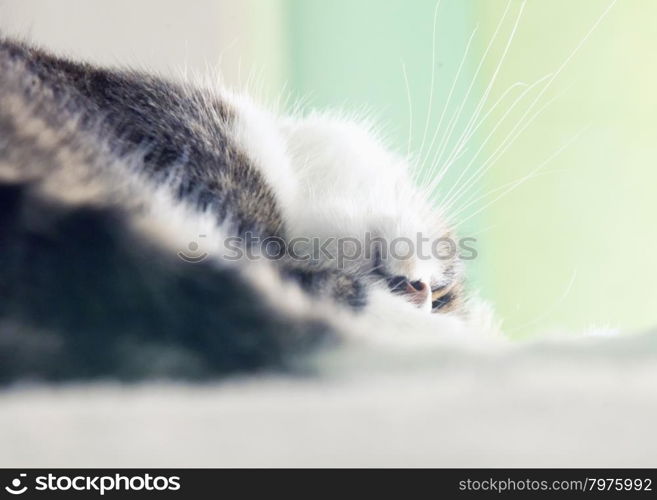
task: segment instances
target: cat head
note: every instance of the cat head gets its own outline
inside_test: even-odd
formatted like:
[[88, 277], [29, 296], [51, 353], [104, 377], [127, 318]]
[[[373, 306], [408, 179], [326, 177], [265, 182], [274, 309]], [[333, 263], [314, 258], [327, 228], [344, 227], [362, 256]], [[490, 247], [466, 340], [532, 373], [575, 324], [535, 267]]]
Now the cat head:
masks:
[[410, 163], [407, 159], [388, 150], [369, 128], [358, 123], [324, 115], [312, 115], [303, 119], [285, 121], [283, 126], [293, 170], [298, 181], [293, 202], [284, 208], [289, 238], [298, 254], [311, 254], [318, 265], [336, 267], [360, 277], [372, 287], [385, 287], [417, 307], [434, 312], [445, 312], [457, 309], [461, 302], [462, 265], [459, 255], [459, 244], [454, 238], [445, 218], [432, 203], [427, 193], [414, 182]]

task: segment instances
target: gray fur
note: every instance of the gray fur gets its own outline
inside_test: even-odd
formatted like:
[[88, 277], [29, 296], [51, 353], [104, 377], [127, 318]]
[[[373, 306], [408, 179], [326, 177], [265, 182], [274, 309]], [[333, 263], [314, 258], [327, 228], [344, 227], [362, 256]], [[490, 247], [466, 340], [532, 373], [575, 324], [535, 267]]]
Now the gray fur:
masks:
[[[27, 378], [59, 380], [117, 377], [129, 380], [146, 377], [205, 378], [240, 371], [293, 368], [303, 353], [338, 339], [327, 325], [311, 318], [293, 317], [275, 308], [238, 269], [207, 262], [190, 265], [134, 230], [133, 219], [144, 215], [143, 202], [156, 185], [166, 185], [175, 197], [200, 210], [208, 210], [237, 235], [249, 231], [258, 235], [284, 237], [285, 230], [274, 194], [243, 152], [233, 142], [226, 131], [234, 117], [228, 105], [208, 93], [135, 72], [106, 70], [61, 59], [14, 41], [0, 41], [0, 384]], [[286, 261], [278, 267], [281, 279], [293, 279], [307, 290], [356, 306], [363, 305], [364, 290], [355, 279], [333, 271], [298, 268]]]

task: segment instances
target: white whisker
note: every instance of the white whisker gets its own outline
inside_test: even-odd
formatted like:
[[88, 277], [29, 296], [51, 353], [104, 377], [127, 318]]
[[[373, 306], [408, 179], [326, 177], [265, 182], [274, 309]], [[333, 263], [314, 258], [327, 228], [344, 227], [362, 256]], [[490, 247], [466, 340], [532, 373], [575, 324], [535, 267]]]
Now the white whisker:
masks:
[[[499, 195], [479, 209], [464, 219], [458, 222], [457, 227], [469, 220], [511, 192], [517, 187], [543, 168], [557, 157], [572, 144], [589, 128], [587, 126], [576, 134], [569, 140], [561, 146], [547, 158], [531, 171], [527, 174], [513, 183], [509, 188], [505, 190]], [[458, 211], [463, 211], [464, 208]]]
[[[447, 193], [446, 198], [440, 205], [441, 212], [446, 212], [473, 187], [478, 180], [482, 177], [509, 148], [517, 138], [539, 115], [547, 106], [553, 102], [556, 98], [551, 99], [535, 113], [525, 120], [556, 78], [573, 58], [613, 7], [617, 0], [612, 1], [554, 73], [547, 75], [527, 88], [514, 102], [511, 107], [496, 124], [492, 131], [486, 138], [479, 149]], [[440, 160], [455, 126], [485, 57], [495, 39], [501, 23], [505, 16], [509, 6], [508, 5], [478, 66], [465, 98], [457, 112], [448, 125], [448, 132], [443, 138], [432, 163], [428, 170], [430, 174], [428, 184], [423, 184], [423, 189], [431, 196], [449, 169], [462, 155], [461, 149], [472, 137], [506, 95], [514, 86], [508, 89], [476, 125], [472, 126], [481, 110], [482, 106], [478, 105], [464, 132], [446, 162], [441, 167]], [[464, 176], [489, 140], [506, 118], [511, 110], [533, 87], [547, 78], [548, 82], [540, 91], [527, 108], [516, 124], [498, 147], [480, 167], [463, 184], [459, 184]], [[468, 220], [528, 179], [537, 175], [534, 171], [517, 181], [507, 184], [499, 189], [509, 186], [502, 194], [460, 223]], [[465, 205], [461, 207], [457, 213], [461, 213], [474, 204], [489, 196], [499, 190], [495, 189], [483, 196], [468, 200]], [[433, 173], [440, 166], [439, 174], [434, 177]]]
[[465, 95], [460, 105], [454, 114], [451, 120], [446, 133], [443, 137], [439, 146], [438, 162], [446, 145], [448, 144], [455, 126], [459, 119], [476, 81], [478, 76], [490, 50], [496, 39], [500, 29], [505, 19], [511, 4], [511, 0], [509, 0], [506, 7], [490, 41], [485, 50], [481, 58], [469, 85]]
[[[552, 75], [546, 84], [528, 107], [525, 112], [520, 118], [516, 126], [510, 133], [511, 135], [525, 117], [529, 114], [534, 107], [553, 82], [579, 50], [601, 22], [606, 16], [610, 10], [615, 4], [617, 0], [613, 0], [609, 6], [605, 9], [601, 15], [563, 62]], [[525, 125], [522, 130], [526, 129]], [[527, 123], [531, 123], [532, 119]]]
[[407, 146], [407, 151], [406, 156], [409, 158], [412, 141], [413, 119], [413, 110], [412, 103], [411, 94], [408, 77], [405, 64], [402, 60], [402, 70], [405, 86], [409, 111], [408, 135]]
[[[471, 135], [474, 135], [481, 125], [486, 122], [488, 117], [499, 105], [512, 90], [519, 86], [527, 87], [527, 84], [523, 82], [516, 82], [509, 87], [498, 99], [478, 123], [471, 133]], [[432, 180], [426, 187], [430, 188], [438, 184], [446, 174], [451, 166], [454, 163], [463, 156], [467, 148], [463, 148], [450, 163], [446, 163], [432, 176]], [[434, 164], [433, 171], [439, 165]]]
[[[488, 162], [507, 142], [521, 123], [520, 119], [509, 133], [488, 160], [487, 160], [467, 179], [465, 183], [461, 184], [463, 178], [499, 128], [505, 121], [508, 116], [530, 91], [545, 80], [551, 76], [548, 74], [538, 80], [523, 90], [493, 127], [489, 133], [481, 143], [478, 149], [464, 168], [455, 182], [446, 194], [444, 203], [447, 204], [452, 196], [458, 196], [459, 193], [469, 188], [472, 178], [479, 178], [475, 175], [487, 166]], [[433, 183], [436, 188], [437, 181]]]
[[432, 41], [431, 70], [430, 89], [427, 113], [424, 130], [419, 152], [421, 154], [425, 143], [432, 110], [435, 76], [436, 43], [436, 32], [438, 11], [441, 1], [439, 0], [438, 1], [434, 9], [433, 18]]
[[[471, 44], [475, 35], [479, 28], [478, 24], [471, 33], [462, 57], [446, 100], [443, 107], [438, 123], [436, 127], [426, 154], [419, 163], [420, 167], [424, 167], [427, 158], [432, 150], [439, 132], [441, 129], [443, 120], [450, 103], [456, 84], [459, 80], [461, 72], [465, 62], [471, 46]], [[431, 178], [431, 170], [430, 168], [426, 177], [429, 181]]]
[[467, 142], [472, 136], [472, 134], [468, 135], [475, 123], [487, 101], [494, 84], [501, 68], [510, 48], [523, 12], [526, 4], [524, 1], [521, 5], [513, 27], [510, 34], [505, 47], [491, 79], [471, 118], [465, 128], [461, 136], [457, 141], [452, 153], [448, 157], [446, 162], [449, 163], [453, 155], [459, 151]]
[[505, 183], [489, 190], [484, 194], [478, 194], [483, 190], [481, 188], [465, 201], [461, 207], [454, 211], [450, 211], [450, 218], [456, 220], [460, 214], [467, 211], [471, 207], [494, 194], [510, 187], [515, 189], [526, 182], [535, 178], [538, 177], [563, 171], [565, 169], [553, 169], [532, 173]]

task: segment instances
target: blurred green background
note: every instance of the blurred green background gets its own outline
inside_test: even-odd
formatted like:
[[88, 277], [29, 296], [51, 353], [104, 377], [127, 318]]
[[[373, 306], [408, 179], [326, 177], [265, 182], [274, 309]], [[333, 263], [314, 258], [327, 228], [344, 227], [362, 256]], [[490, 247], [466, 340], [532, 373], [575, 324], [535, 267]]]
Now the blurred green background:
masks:
[[[470, 266], [470, 285], [494, 304], [507, 332], [518, 337], [549, 330], [577, 332], [590, 327], [640, 329], [657, 325], [657, 269], [652, 260], [657, 253], [655, 230], [657, 171], [657, 55], [657, 2], [650, 0], [619, 0], [587, 38], [587, 34], [611, 4], [611, 0], [457, 0], [436, 0], [155, 0], [59, 0], [0, 0], [0, 29], [27, 36], [54, 49], [103, 63], [139, 65], [173, 75], [183, 67], [199, 73], [218, 63], [227, 84], [255, 83], [272, 97], [286, 91], [295, 99], [305, 98], [306, 108], [337, 109], [374, 116], [394, 149], [411, 155], [429, 173], [434, 157], [446, 160], [458, 141], [479, 108], [478, 126], [441, 182], [435, 200], [444, 204], [454, 192], [464, 192], [451, 209], [461, 235], [477, 237], [479, 256]], [[541, 109], [529, 125], [526, 120]]]

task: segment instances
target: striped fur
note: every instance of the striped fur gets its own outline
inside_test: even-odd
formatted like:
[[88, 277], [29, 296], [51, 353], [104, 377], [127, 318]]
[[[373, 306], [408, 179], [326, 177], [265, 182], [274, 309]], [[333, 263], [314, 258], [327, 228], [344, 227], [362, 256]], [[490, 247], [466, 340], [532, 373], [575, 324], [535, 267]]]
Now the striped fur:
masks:
[[[115, 377], [130, 379], [150, 377], [202, 378], [241, 371], [299, 368], [306, 354], [319, 346], [335, 345], [343, 333], [332, 319], [342, 306], [358, 311], [368, 306], [374, 279], [358, 269], [347, 272], [326, 265], [310, 266], [285, 257], [277, 261], [231, 263], [216, 248], [222, 238], [252, 234], [288, 241], [304, 227], [289, 193], [306, 192], [298, 187], [294, 145], [304, 144], [304, 130], [287, 122], [271, 122], [267, 114], [232, 94], [165, 80], [138, 72], [103, 69], [58, 58], [18, 42], [4, 40], [0, 42], [0, 383], [27, 378], [58, 380]], [[186, 262], [177, 256], [199, 234], [210, 241], [209, 258], [197, 263]], [[461, 279], [453, 273], [459, 263], [451, 262], [442, 276], [452, 276], [448, 292], [438, 297], [446, 310], [458, 303]], [[265, 134], [254, 132], [264, 123], [268, 128]]]

